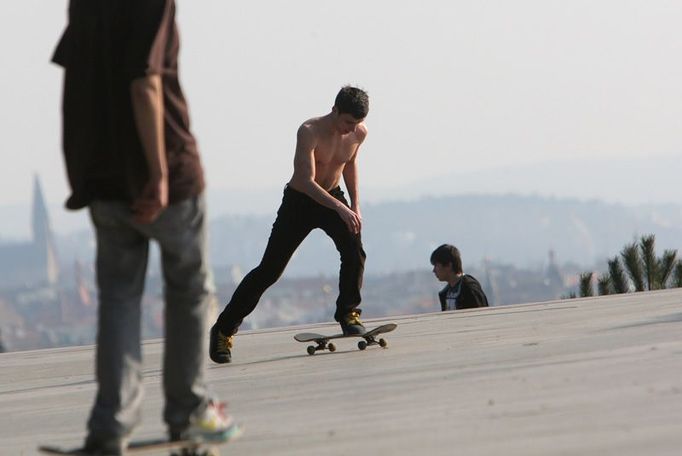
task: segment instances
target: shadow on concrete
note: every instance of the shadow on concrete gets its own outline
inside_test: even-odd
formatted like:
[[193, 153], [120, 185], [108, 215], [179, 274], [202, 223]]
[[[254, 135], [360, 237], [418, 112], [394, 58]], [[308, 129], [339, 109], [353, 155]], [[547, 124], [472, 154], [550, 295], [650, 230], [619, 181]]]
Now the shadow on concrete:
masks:
[[674, 323], [678, 323], [682, 322], [682, 313], [674, 314], [642, 322], [619, 326], [612, 327], [608, 330], [617, 330], [643, 327], [653, 325], [667, 324]]
[[[248, 362], [235, 362], [224, 365], [211, 364], [208, 369], [230, 368], [231, 367], [235, 368], [241, 366], [245, 366], [266, 364], [276, 362], [287, 360], [296, 359], [307, 357], [312, 357], [304, 351], [304, 353], [282, 357], [276, 357], [254, 361]], [[325, 352], [323, 353], [317, 353], [313, 356], [323, 356], [334, 355], [334, 353]]]
[[[32, 387], [28, 388], [9, 390], [0, 392], [0, 396], [9, 395], [17, 393], [36, 392], [48, 390], [53, 390], [55, 387], [54, 383], [49, 385]], [[66, 388], [78, 386], [82, 386], [94, 384], [96, 380], [92, 379], [91, 380], [87, 380], [60, 384], [56, 387], [61, 388]]]

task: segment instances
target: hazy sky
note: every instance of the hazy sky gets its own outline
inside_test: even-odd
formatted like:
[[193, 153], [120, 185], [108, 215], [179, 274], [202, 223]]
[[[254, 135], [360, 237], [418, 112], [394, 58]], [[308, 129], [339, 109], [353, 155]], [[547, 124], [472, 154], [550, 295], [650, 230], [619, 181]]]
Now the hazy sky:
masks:
[[[178, 19], [182, 33], [181, 74], [211, 189], [281, 187], [291, 175], [296, 127], [306, 118], [327, 113], [340, 86], [352, 82], [370, 93], [369, 136], [360, 155], [361, 185], [395, 187], [451, 172], [465, 173], [500, 167], [579, 159], [621, 160], [648, 157], [682, 157], [682, 1], [676, 0], [469, 0], [414, 1], [382, 0], [333, 2], [322, 0], [268, 1], [178, 0]], [[59, 106], [62, 71], [47, 62], [66, 22], [67, 0], [23, 0], [0, 2], [0, 49], [2, 56], [0, 95], [4, 166], [0, 167], [0, 206], [30, 202], [33, 173], [40, 173], [49, 202], [62, 202], [67, 193], [60, 148]]]

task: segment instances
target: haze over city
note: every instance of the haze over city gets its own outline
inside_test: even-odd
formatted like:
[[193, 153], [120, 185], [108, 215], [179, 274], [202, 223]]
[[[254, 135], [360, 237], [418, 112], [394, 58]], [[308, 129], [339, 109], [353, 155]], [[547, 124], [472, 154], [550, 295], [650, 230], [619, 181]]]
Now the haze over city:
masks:
[[[182, 35], [181, 74], [208, 177], [209, 198], [216, 201], [214, 213], [275, 213], [282, 185], [290, 178], [296, 129], [304, 119], [328, 112], [339, 86], [349, 83], [364, 87], [370, 94], [369, 136], [360, 154], [362, 200], [372, 202], [428, 195], [468, 193], [515, 193], [598, 199], [624, 203], [680, 202], [682, 192], [673, 177], [680, 173], [682, 103], [682, 64], [677, 57], [682, 49], [682, 3], [675, 1], [465, 1], [387, 2], [241, 2], [204, 1], [199, 4], [180, 0], [177, 13]], [[2, 98], [4, 153], [7, 165], [0, 169], [0, 208], [29, 211], [33, 173], [40, 174], [49, 206], [60, 206], [68, 193], [60, 147], [60, 107], [61, 70], [48, 62], [66, 21], [67, 0], [27, 0], [0, 5], [0, 40], [4, 57]], [[57, 214], [52, 210], [56, 232], [87, 223], [84, 215]], [[0, 228], [0, 237], [20, 238], [27, 221], [5, 221]]]

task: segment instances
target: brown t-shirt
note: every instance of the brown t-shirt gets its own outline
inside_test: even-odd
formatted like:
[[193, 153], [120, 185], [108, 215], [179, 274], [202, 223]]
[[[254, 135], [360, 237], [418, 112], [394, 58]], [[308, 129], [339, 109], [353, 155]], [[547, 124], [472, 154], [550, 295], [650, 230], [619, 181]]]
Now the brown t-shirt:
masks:
[[53, 61], [65, 68], [63, 98], [63, 150], [72, 193], [65, 204], [69, 209], [80, 209], [95, 199], [131, 201], [139, 195], [148, 178], [148, 168], [134, 119], [130, 88], [133, 79], [158, 73], [162, 79], [164, 108], [164, 128], [169, 177], [169, 200], [171, 204], [201, 193], [204, 188], [203, 170], [195, 140], [191, 133], [188, 109], [178, 78], [179, 37], [175, 17], [175, 0], [71, 0], [69, 6], [69, 22], [53, 56]]

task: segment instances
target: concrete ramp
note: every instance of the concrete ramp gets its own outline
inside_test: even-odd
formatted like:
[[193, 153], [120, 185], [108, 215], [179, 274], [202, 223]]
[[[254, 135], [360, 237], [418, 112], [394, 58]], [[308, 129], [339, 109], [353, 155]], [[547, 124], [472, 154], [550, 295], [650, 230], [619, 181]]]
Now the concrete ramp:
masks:
[[[238, 334], [232, 365], [209, 365], [209, 382], [220, 397], [229, 401], [232, 414], [245, 426], [244, 437], [223, 449], [226, 455], [326, 455], [363, 454], [410, 455], [600, 455], [680, 455], [682, 443], [682, 289], [665, 291], [400, 317], [368, 321], [368, 327], [392, 321], [400, 326], [386, 336], [389, 348], [372, 347], [359, 352], [356, 339], [338, 340], [336, 353], [321, 352], [309, 357], [305, 344], [292, 340], [296, 332], [337, 333], [337, 324], [323, 324]], [[95, 391], [92, 347], [1, 354], [0, 359], [0, 455], [33, 455], [39, 443], [79, 445], [84, 435], [85, 422]], [[156, 437], [164, 431], [161, 421], [160, 367], [161, 342], [153, 340], [145, 344], [145, 388], [144, 422], [133, 437]]]

